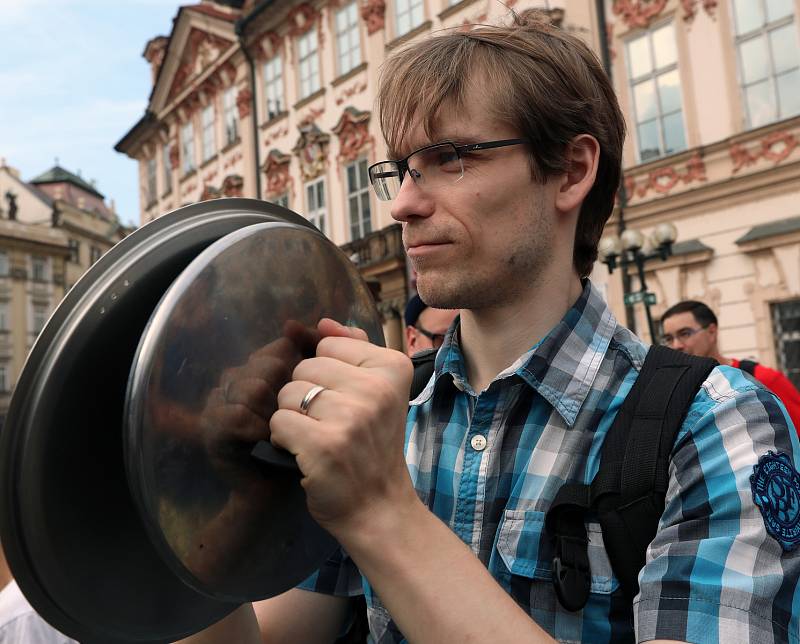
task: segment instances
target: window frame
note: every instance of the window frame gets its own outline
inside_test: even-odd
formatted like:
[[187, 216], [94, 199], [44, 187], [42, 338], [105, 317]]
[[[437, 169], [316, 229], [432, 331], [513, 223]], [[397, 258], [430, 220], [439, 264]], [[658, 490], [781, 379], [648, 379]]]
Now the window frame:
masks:
[[[328, 199], [326, 181], [326, 177], [323, 175], [304, 183], [305, 212], [307, 219], [317, 227], [323, 234], [327, 236], [326, 223], [327, 225], [327, 203]], [[309, 190], [314, 190], [314, 203], [312, 206]], [[320, 187], [321, 185], [322, 205], [319, 204]]]
[[156, 155], [154, 155], [147, 159], [145, 163], [146, 184], [147, 192], [147, 205], [153, 205], [157, 200], [157, 162]]
[[[216, 134], [215, 130], [216, 120], [216, 109], [212, 100], [201, 112], [202, 150], [202, 162], [205, 163], [212, 159], [216, 154]], [[210, 113], [210, 118], [207, 117]]]
[[[775, 73], [775, 62], [770, 41], [770, 33], [791, 25], [795, 25], [794, 31], [799, 54], [800, 52], [800, 23], [798, 23], [796, 9], [791, 14], [769, 22], [766, 9], [765, 0], [745, 0], [749, 2], [758, 2], [764, 19], [762, 26], [739, 34], [736, 16], [736, 2], [742, 0], [734, 0], [731, 4], [731, 20], [737, 67], [737, 76], [739, 95], [741, 103], [745, 129], [753, 129], [765, 126], [793, 116], [797, 116], [800, 112], [787, 115], [781, 113], [780, 97], [777, 84], [778, 77], [800, 70], [800, 56], [794, 67], [779, 74]], [[744, 58], [742, 52], [742, 45], [760, 39], [765, 41], [769, 68], [768, 77], [746, 84], [744, 76]], [[769, 87], [770, 97], [769, 105], [774, 109], [772, 117], [763, 122], [754, 124], [747, 98], [747, 89], [766, 81]]]
[[196, 158], [193, 121], [189, 119], [181, 127], [180, 133], [181, 141], [181, 164], [182, 172], [184, 176], [188, 175], [196, 170]]
[[[800, 388], [800, 362], [796, 365], [788, 365], [786, 353], [782, 347], [787, 341], [796, 342], [800, 342], [800, 330], [788, 331], [784, 332], [781, 327], [781, 316], [779, 311], [782, 307], [793, 306], [800, 308], [800, 298], [770, 303], [770, 318], [772, 326], [776, 363], [776, 368], [784, 374], [796, 387]], [[789, 318], [788, 314], [785, 319]]]
[[[337, 74], [341, 76], [351, 71], [360, 65], [363, 61], [361, 46], [360, 19], [358, 13], [358, 4], [357, 0], [352, 0], [336, 10], [333, 15], [336, 46], [336, 56]], [[339, 30], [339, 18], [343, 14], [347, 23], [345, 30]], [[343, 40], [347, 40], [348, 48], [343, 52]], [[351, 21], [351, 10], [355, 13], [355, 18]], [[342, 63], [347, 58], [347, 64]]]
[[[652, 26], [625, 41], [626, 82], [630, 96], [632, 122], [636, 144], [636, 158], [638, 163], [646, 163], [685, 151], [689, 149], [680, 68], [680, 53], [678, 47], [676, 26], [672, 19]], [[662, 108], [658, 85], [658, 78], [674, 72], [678, 74], [678, 89], [680, 93], [680, 109], [664, 113]], [[654, 42], [654, 35], [658, 30], [672, 26], [676, 54], [674, 62], [662, 67], [657, 67]], [[638, 118], [635, 93], [636, 86], [652, 83], [654, 94], [656, 113], [654, 117], [640, 122]], [[633, 77], [631, 49], [632, 43], [646, 38], [652, 67], [648, 73]], [[640, 124], [655, 121], [657, 127], [659, 151], [656, 155], [643, 159], [639, 129]], [[676, 114], [680, 114], [681, 128], [683, 136], [683, 146], [668, 151], [666, 147], [664, 122], [666, 118]]]
[[10, 258], [8, 253], [4, 250], [0, 250], [0, 277], [5, 277], [9, 276], [10, 272]]
[[172, 189], [172, 170], [170, 156], [170, 146], [169, 142], [165, 142], [162, 147], [163, 178], [164, 182], [164, 189], [163, 193], [166, 194], [170, 193]]
[[[321, 80], [319, 42], [319, 36], [316, 25], [297, 38], [297, 50], [299, 90], [299, 99], [302, 100], [309, 97], [321, 89]], [[313, 43], [313, 48], [310, 48], [304, 55], [302, 52], [306, 42]]]
[[236, 97], [236, 87], [231, 85], [223, 94], [223, 123], [225, 134], [226, 147], [235, 144], [239, 139], [239, 130]]
[[11, 390], [10, 381], [9, 365], [8, 361], [0, 361], [0, 393], [9, 393]]
[[[411, 32], [425, 22], [425, 4], [424, 0], [397, 0], [395, 4], [394, 19], [395, 33], [395, 37], [400, 37]], [[402, 18], [408, 14], [408, 28], [401, 30], [401, 24]], [[416, 23], [413, 19], [413, 10], [421, 8], [419, 19]]]
[[[350, 240], [355, 241], [364, 237], [372, 232], [372, 220], [373, 206], [371, 200], [371, 192], [368, 174], [368, 161], [366, 157], [360, 157], [344, 166], [345, 178], [345, 195], [346, 201], [345, 210], [347, 214]], [[355, 197], [358, 214], [357, 222], [353, 222], [353, 213], [351, 209], [351, 201]], [[358, 185], [353, 190], [350, 181], [350, 171], [352, 167]], [[366, 218], [363, 211], [365, 194], [368, 211]], [[360, 185], [363, 178], [364, 186]], [[358, 235], [354, 234], [357, 229]], [[363, 174], [361, 171], [363, 165]]]
[[49, 281], [49, 258], [45, 256], [35, 255], [31, 255], [31, 281], [45, 283]]
[[9, 300], [4, 299], [0, 301], [0, 333], [5, 333], [9, 332], [10, 328], [10, 304]]
[[[264, 89], [264, 103], [266, 122], [270, 121], [284, 113], [286, 110], [286, 100], [283, 69], [284, 71], [283, 59], [280, 53], [276, 53], [275, 55], [263, 63], [262, 70], [262, 78]], [[277, 105], [275, 111], [269, 107], [272, 101]]]

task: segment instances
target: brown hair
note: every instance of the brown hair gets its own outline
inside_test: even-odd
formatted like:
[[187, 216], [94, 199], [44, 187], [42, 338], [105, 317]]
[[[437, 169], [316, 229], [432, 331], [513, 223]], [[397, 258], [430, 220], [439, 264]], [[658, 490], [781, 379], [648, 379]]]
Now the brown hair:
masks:
[[576, 136], [588, 134], [596, 138], [601, 149], [596, 181], [581, 207], [576, 230], [573, 265], [580, 276], [588, 276], [597, 257], [597, 246], [605, 224], [611, 214], [621, 175], [621, 159], [625, 130], [624, 120], [612, 86], [597, 58], [584, 42], [577, 37], [549, 24], [546, 14], [530, 11], [514, 17], [512, 26], [479, 26], [467, 32], [450, 32], [417, 42], [391, 56], [384, 65], [377, 99], [381, 129], [391, 152], [397, 151], [417, 115], [422, 115], [424, 132], [433, 140], [438, 115], [445, 105], [463, 109], [469, 89], [479, 83], [482, 91], [490, 96], [494, 116], [509, 124], [530, 141], [533, 178], [540, 182], [568, 170], [564, 152]]

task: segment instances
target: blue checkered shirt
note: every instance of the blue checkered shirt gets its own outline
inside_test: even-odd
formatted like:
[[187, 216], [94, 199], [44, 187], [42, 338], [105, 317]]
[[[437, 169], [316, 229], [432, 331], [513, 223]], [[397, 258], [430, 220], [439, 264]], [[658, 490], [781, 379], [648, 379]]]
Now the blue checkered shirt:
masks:
[[[560, 607], [551, 581], [552, 543], [544, 533], [544, 517], [558, 489], [567, 481], [590, 483], [597, 471], [604, 438], [643, 364], [648, 347], [618, 323], [597, 290], [587, 281], [580, 299], [544, 339], [495, 378], [487, 389], [477, 394], [468, 384], [457, 331], [451, 331], [437, 356], [434, 376], [409, 409], [405, 449], [410, 475], [421, 500], [468, 545], [502, 587], [543, 628], [561, 642], [615, 642], [669, 639], [693, 642], [800, 642], [800, 548], [787, 553], [769, 533], [752, 495], [750, 477], [760, 456], [770, 450], [786, 454], [800, 467], [800, 449], [787, 412], [775, 396], [735, 368], [715, 367], [693, 401], [673, 449], [665, 508], [640, 576], [640, 592], [631, 607], [610, 567], [599, 523], [588, 522], [591, 593], [585, 608], [573, 614]], [[372, 637], [380, 644], [406, 642], [385, 607], [341, 550], [300, 587], [343, 596], [366, 593]]]

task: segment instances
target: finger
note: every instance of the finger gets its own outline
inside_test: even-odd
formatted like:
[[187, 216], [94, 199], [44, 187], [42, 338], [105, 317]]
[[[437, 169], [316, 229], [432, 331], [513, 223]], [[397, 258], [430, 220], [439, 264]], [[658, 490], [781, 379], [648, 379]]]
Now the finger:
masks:
[[[413, 369], [411, 361], [404, 353], [349, 338], [337, 337], [322, 338], [317, 348], [317, 358], [331, 358], [347, 364], [368, 369], [380, 370], [385, 377], [402, 386], [406, 390], [410, 385]], [[327, 382], [312, 379], [313, 381], [330, 386]]]
[[301, 361], [292, 373], [292, 382], [307, 382], [309, 386], [322, 385], [328, 389], [340, 392], [356, 388], [365, 378], [364, 370], [356, 366], [331, 357], [319, 357]]
[[327, 387], [315, 395], [308, 404], [306, 412], [301, 411], [301, 403], [316, 385], [311, 382], [299, 380], [288, 383], [278, 394], [278, 405], [281, 410], [291, 411], [317, 419], [325, 415], [325, 409], [335, 408], [335, 400], [340, 394]]
[[[272, 417], [269, 422], [270, 438], [271, 443], [277, 447], [282, 448], [295, 455], [299, 454], [306, 443], [309, 432], [318, 431], [318, 421], [290, 410], [280, 408]], [[297, 465], [301, 465], [300, 460]]]
[[318, 330], [322, 337], [344, 337], [362, 341], [369, 341], [365, 331], [357, 327], [349, 327], [329, 318], [322, 318], [318, 324]]

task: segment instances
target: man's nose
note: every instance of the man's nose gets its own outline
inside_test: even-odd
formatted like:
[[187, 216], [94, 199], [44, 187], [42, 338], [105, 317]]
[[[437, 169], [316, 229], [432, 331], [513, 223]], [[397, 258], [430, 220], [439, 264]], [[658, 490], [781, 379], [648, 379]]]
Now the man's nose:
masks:
[[405, 222], [414, 217], [428, 217], [433, 214], [435, 207], [435, 203], [428, 193], [419, 186], [412, 178], [409, 173], [406, 173], [396, 197], [392, 200], [391, 211], [391, 215], [396, 221]]

